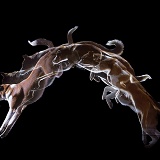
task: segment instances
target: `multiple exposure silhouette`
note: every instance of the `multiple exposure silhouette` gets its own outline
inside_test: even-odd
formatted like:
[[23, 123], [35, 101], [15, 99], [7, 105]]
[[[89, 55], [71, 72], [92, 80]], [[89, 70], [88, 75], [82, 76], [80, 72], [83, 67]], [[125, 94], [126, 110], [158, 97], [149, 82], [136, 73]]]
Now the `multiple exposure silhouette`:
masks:
[[[75, 67], [84, 69], [90, 72], [90, 81], [94, 80], [97, 82], [102, 82], [107, 85], [104, 89], [102, 96], [102, 100], [106, 100], [108, 106], [112, 109], [113, 105], [110, 99], [115, 99], [117, 103], [131, 108], [137, 115], [142, 131], [142, 140], [146, 148], [152, 147], [158, 140], [160, 136], [160, 132], [157, 130], [158, 120], [157, 118], [160, 111], [159, 103], [150, 95], [142, 85], [141, 82], [151, 78], [149, 74], [140, 75], [136, 75], [133, 68], [127, 60], [122, 57], [124, 46], [122, 41], [115, 39], [107, 42], [107, 46], [113, 45], [114, 49], [108, 49], [107, 47], [92, 41], [86, 41], [74, 42], [72, 38], [72, 34], [78, 27], [76, 26], [69, 30], [67, 34], [68, 43], [56, 46], [49, 40], [41, 38], [37, 39], [32, 42], [28, 41], [32, 46], [43, 45], [47, 47], [46, 49], [38, 52], [30, 56], [26, 55], [22, 55], [24, 59], [20, 70], [9, 73], [2, 72], [3, 79], [0, 88], [0, 100], [7, 100], [9, 105], [9, 110], [0, 128], [0, 137], [3, 138], [9, 133], [23, 111], [27, 106], [37, 101], [42, 97], [46, 87], [50, 86], [56, 78], [60, 78], [63, 74], [63, 72]], [[151, 140], [148, 140], [148, 135]]]

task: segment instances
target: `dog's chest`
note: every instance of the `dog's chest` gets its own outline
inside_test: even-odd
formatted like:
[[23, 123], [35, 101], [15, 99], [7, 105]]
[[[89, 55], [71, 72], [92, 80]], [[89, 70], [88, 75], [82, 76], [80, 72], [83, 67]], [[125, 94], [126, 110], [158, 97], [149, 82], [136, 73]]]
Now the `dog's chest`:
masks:
[[5, 93], [6, 100], [7, 99], [9, 99], [12, 95], [13, 97], [13, 91], [15, 88], [16, 84], [11, 84], [10, 87], [9, 86]]

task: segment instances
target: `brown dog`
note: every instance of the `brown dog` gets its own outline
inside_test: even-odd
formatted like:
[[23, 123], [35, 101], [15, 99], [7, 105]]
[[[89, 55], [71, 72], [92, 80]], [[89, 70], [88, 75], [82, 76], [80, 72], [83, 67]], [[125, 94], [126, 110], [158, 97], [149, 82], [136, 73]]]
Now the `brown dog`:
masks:
[[[93, 67], [90, 71], [96, 74], [98, 74], [98, 76], [102, 81], [108, 85], [104, 90], [103, 97], [105, 100], [106, 92], [111, 91], [110, 99], [111, 98], [116, 98], [118, 102], [119, 102], [123, 105], [128, 106], [136, 113], [137, 113], [139, 121], [141, 125], [142, 133], [142, 140], [146, 147], [152, 147], [158, 140], [160, 136], [160, 132], [157, 129], [158, 120], [157, 117], [160, 112], [159, 103], [155, 101], [151, 95], [150, 95], [136, 78], [136, 77], [131, 74], [128, 70], [118, 59], [111, 57], [108, 56], [104, 58], [102, 57], [100, 62], [95, 66], [90, 57], [87, 60], [87, 56], [80, 62], [86, 64], [84, 63], [90, 64], [90, 68], [92, 63]], [[146, 135], [150, 136], [151, 140], [148, 145]], [[87, 62], [90, 61], [89, 63]]]

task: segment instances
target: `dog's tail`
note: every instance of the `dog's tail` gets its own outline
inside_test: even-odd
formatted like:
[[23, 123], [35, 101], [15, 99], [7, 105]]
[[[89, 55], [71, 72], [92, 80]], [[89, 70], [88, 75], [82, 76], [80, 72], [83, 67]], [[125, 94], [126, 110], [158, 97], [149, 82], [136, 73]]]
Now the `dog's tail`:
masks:
[[48, 47], [49, 48], [54, 47], [53, 43], [49, 40], [43, 38], [39, 38], [33, 41], [32, 42], [28, 40], [28, 43], [33, 46], [44, 45]]
[[77, 44], [81, 44], [90, 45], [97, 49], [100, 49], [102, 53], [103, 52], [107, 54], [107, 55], [112, 56], [118, 55], [119, 56], [120, 54], [121, 56], [124, 50], [124, 43], [123, 45], [122, 41], [115, 39], [116, 40], [111, 40], [106, 43], [106, 45], [112, 47], [110, 46], [115, 46], [115, 47], [111, 49], [104, 46], [95, 42], [91, 41], [85, 41], [77, 42]]
[[112, 46], [112, 45], [116, 47], [111, 50], [111, 51], [116, 54], [119, 55], [121, 55], [122, 54], [124, 49], [124, 45], [122, 41], [115, 39], [114, 40], [108, 41], [106, 44], [106, 45], [111, 46]]

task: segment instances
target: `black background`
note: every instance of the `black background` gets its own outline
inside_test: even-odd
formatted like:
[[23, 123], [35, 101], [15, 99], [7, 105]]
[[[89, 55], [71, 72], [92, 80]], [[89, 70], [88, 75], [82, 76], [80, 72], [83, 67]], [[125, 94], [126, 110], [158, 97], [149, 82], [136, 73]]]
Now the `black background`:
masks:
[[[89, 80], [89, 72], [78, 68], [74, 68], [65, 72], [60, 78], [55, 80], [53, 84], [45, 90], [43, 97], [35, 103], [28, 106], [22, 114], [7, 137], [0, 139], [1, 152], [4, 156], [19, 157], [24, 157], [43, 156], [45, 159], [58, 157], [61, 158], [94, 157], [96, 156], [105, 158], [114, 157], [122, 158], [127, 157], [145, 157], [158, 155], [160, 147], [160, 140], [152, 149], [145, 149], [141, 139], [141, 128], [136, 114], [127, 107], [117, 104], [113, 100], [114, 108], [110, 110], [105, 101], [101, 97], [105, 84], [102, 82], [99, 83]], [[153, 78], [142, 83], [148, 92], [158, 101], [160, 101], [159, 91], [160, 87], [159, 52], [159, 28], [157, 4], [148, 4], [130, 3], [125, 5], [114, 3], [94, 3], [87, 4], [83, 2], [77, 2], [65, 4], [61, 2], [54, 4], [45, 2], [34, 4], [27, 2], [27, 4], [9, 4], [10, 10], [7, 4], [3, 6], [4, 10], [1, 14], [1, 46], [0, 71], [7, 72], [11, 72], [20, 70], [24, 54], [31, 55], [38, 51], [47, 48], [43, 46], [32, 47], [27, 41], [31, 41], [40, 38], [45, 38], [50, 40], [57, 46], [67, 42], [67, 32], [76, 25], [78, 28], [73, 34], [73, 38], [74, 42], [83, 41], [93, 41], [105, 45], [108, 40], [119, 39], [124, 43], [124, 52], [122, 56], [130, 63], [135, 70], [136, 75], [148, 74]], [[0, 101], [0, 122], [2, 123], [8, 110], [8, 103], [5, 101]]]

